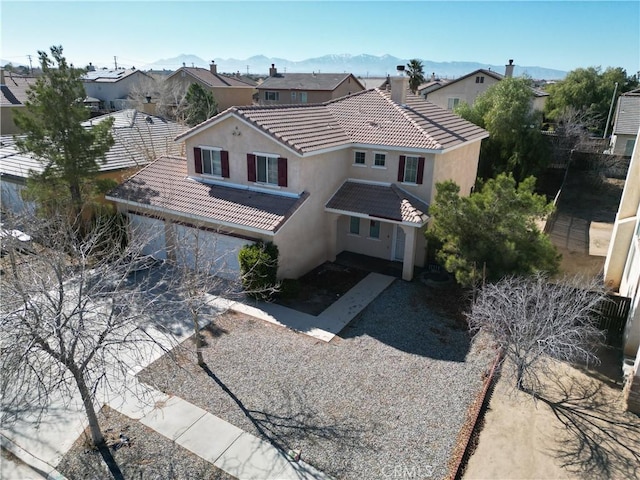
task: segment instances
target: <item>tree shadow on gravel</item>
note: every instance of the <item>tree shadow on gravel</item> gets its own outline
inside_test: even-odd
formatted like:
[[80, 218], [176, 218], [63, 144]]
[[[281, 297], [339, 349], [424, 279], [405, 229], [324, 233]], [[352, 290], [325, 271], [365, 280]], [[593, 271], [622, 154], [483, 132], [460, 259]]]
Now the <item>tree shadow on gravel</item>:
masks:
[[350, 446], [357, 446], [359, 441], [357, 432], [348, 426], [330, 425], [318, 425], [309, 409], [300, 408], [297, 413], [283, 415], [259, 410], [249, 409], [244, 404], [234, 393], [205, 363], [201, 366], [204, 372], [234, 401], [262, 438], [281, 451], [286, 453], [295, 448], [294, 442], [312, 438], [316, 442], [320, 440], [339, 440], [343, 442], [348, 442]]
[[439, 287], [429, 287], [419, 282], [404, 282], [396, 281], [391, 285], [340, 332], [339, 337], [348, 339], [367, 335], [385, 344], [404, 352], [443, 361], [465, 362], [471, 346], [471, 338], [463, 312], [467, 305], [468, 294], [455, 286]]
[[541, 393], [536, 397], [550, 408], [559, 422], [560, 435], [554, 443], [559, 446], [551, 452], [568, 470], [584, 478], [640, 478], [640, 418], [636, 415], [623, 410], [620, 391], [607, 388], [600, 382], [589, 379], [583, 380], [556, 373], [550, 376]]

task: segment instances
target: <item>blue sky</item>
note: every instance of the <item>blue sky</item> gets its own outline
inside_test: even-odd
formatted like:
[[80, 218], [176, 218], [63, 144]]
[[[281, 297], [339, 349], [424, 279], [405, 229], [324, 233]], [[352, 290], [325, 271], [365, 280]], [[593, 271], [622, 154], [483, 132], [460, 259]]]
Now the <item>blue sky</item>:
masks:
[[[229, 2], [209, 1], [187, 2], [165, 1], [15, 1], [2, 0], [0, 7], [1, 29], [0, 59], [28, 65], [28, 54], [37, 64], [37, 50], [47, 50], [52, 45], [62, 45], [67, 59], [77, 65], [113, 66], [115, 55], [119, 66], [143, 66], [154, 61], [183, 54], [194, 54], [207, 61], [214, 57], [243, 59], [259, 54], [296, 61], [328, 54], [374, 54], [437, 61], [471, 61], [501, 65], [511, 57], [521, 66], [539, 66], [564, 70], [592, 66], [622, 66], [630, 75], [640, 70], [640, 1], [531, 1], [527, 2], [487, 1], [413, 1], [409, 2], [367, 1], [344, 2], [336, 1], [237, 1]], [[255, 65], [249, 70], [261, 73], [269, 67]]]

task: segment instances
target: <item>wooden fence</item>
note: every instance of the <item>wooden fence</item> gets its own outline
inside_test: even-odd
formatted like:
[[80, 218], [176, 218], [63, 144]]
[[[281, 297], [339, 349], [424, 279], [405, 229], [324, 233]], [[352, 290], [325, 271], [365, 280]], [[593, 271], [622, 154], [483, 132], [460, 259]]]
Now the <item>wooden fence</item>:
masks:
[[609, 340], [620, 340], [624, 331], [631, 304], [631, 298], [610, 294], [607, 299], [600, 308], [599, 328], [607, 332]]

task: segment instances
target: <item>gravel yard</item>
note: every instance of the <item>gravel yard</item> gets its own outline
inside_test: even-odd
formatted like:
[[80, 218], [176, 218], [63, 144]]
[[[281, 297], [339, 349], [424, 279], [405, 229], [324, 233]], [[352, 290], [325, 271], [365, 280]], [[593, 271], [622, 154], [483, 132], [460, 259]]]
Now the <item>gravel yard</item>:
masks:
[[184, 350], [176, 353], [179, 366], [164, 357], [139, 374], [141, 380], [171, 394], [179, 396], [250, 433], [264, 437], [283, 449], [302, 449], [302, 460], [339, 479], [386, 478], [442, 478], [447, 476], [449, 463], [469, 408], [481, 390], [483, 377], [494, 358], [494, 350], [480, 341], [471, 343], [466, 329], [455, 316], [429, 307], [429, 299], [445, 296], [419, 283], [396, 281], [355, 319], [332, 342], [327, 343], [239, 314], [227, 314], [205, 331], [206, 347], [203, 351], [209, 372], [195, 365], [195, 353]]

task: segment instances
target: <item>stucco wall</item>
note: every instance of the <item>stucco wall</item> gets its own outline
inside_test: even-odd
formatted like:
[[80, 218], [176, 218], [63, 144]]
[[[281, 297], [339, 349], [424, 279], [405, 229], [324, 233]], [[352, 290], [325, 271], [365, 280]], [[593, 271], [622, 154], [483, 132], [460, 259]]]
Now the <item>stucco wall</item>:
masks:
[[477, 162], [479, 155], [481, 142], [477, 141], [473, 143], [465, 145], [442, 155], [438, 155], [433, 167], [433, 178], [430, 191], [430, 202], [433, 202], [436, 192], [436, 183], [442, 182], [446, 180], [452, 180], [460, 186], [460, 195], [467, 196], [471, 193], [471, 189], [475, 184], [477, 173]]
[[13, 115], [17, 108], [24, 108], [24, 106], [2, 106], [0, 109], [0, 135], [11, 135], [20, 133], [20, 131], [15, 124]]
[[105, 108], [110, 109], [110, 102], [118, 99], [127, 98], [130, 93], [134, 90], [137, 85], [140, 85], [144, 82], [152, 82], [153, 80], [140, 71], [138, 71], [116, 82], [83, 82], [87, 96], [97, 98], [105, 102]]
[[[460, 103], [465, 102], [469, 104], [473, 104], [478, 95], [484, 92], [491, 86], [499, 82], [497, 80], [480, 72], [479, 74], [471, 76], [465, 79], [450, 83], [439, 89], [428, 93], [426, 98], [428, 101], [446, 109], [448, 108], [448, 98], [459, 98]], [[484, 77], [484, 83], [476, 83], [476, 76]]]

